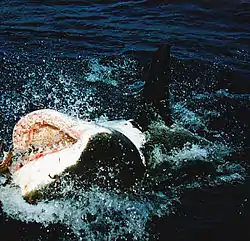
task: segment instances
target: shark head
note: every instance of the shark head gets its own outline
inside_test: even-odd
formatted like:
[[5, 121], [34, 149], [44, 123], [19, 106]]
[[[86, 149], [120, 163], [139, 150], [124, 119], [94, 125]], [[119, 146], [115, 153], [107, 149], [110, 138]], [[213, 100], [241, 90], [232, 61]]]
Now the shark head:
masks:
[[18, 121], [13, 130], [13, 146], [15, 157], [13, 162], [9, 169], [12, 175], [14, 183], [18, 185], [21, 189], [22, 194], [26, 199], [31, 200], [35, 198], [34, 194], [52, 185], [58, 178], [66, 173], [79, 176], [84, 180], [88, 180], [88, 183], [95, 182], [98, 186], [98, 179], [100, 175], [100, 167], [104, 168], [109, 167], [116, 168], [114, 179], [114, 183], [118, 184], [123, 187], [127, 187], [133, 184], [138, 175], [142, 175], [145, 165], [145, 161], [142, 153], [140, 149], [145, 140], [143, 134], [137, 129], [133, 127], [130, 121], [109, 121], [97, 123], [79, 120], [50, 109], [43, 109], [29, 113]]

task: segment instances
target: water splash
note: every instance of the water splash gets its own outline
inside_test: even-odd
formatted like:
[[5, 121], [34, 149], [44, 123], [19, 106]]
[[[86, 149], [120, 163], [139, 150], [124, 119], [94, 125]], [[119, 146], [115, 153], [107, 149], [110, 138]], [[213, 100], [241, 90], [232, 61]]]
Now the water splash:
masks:
[[[201, 138], [195, 143], [192, 134], [203, 130], [205, 137], [213, 134], [209, 128], [209, 120], [211, 116], [217, 117], [221, 114], [219, 109], [215, 110], [208, 110], [199, 104], [210, 96], [199, 94], [194, 96], [190, 101], [195, 104], [193, 109], [187, 103], [177, 99], [173, 105], [174, 119], [177, 125], [170, 128], [159, 122], [154, 123], [146, 134], [148, 143], [146, 150], [148, 158], [149, 172], [146, 176], [133, 190], [133, 195], [127, 193], [103, 191], [95, 186], [89, 190], [81, 189], [75, 190], [72, 182], [65, 182], [63, 198], [52, 200], [44, 200], [35, 205], [30, 205], [23, 200], [19, 189], [11, 184], [6, 184], [5, 177], [0, 177], [0, 196], [3, 212], [9, 217], [24, 223], [32, 222], [40, 224], [50, 230], [50, 225], [61, 224], [73, 232], [77, 240], [146, 240], [151, 238], [150, 225], [153, 216], [162, 217], [176, 213], [176, 206], [179, 202], [182, 192], [189, 188], [200, 188], [208, 186], [216, 186], [228, 183], [242, 182], [246, 174], [245, 168], [237, 163], [230, 163], [227, 159], [234, 149], [226, 142], [216, 141], [212, 142]], [[116, 112], [116, 118], [123, 118], [123, 113], [131, 110], [123, 97], [131, 95], [143, 86], [138, 80], [136, 73], [138, 71], [135, 62], [122, 58], [113, 61], [89, 60], [89, 59], [75, 63], [70, 68], [51, 62], [43, 61], [42, 66], [32, 69], [25, 67], [25, 77], [20, 87], [15, 85], [19, 76], [20, 68], [10, 68], [9, 82], [14, 84], [8, 89], [0, 90], [1, 95], [0, 100], [1, 125], [0, 136], [10, 141], [13, 126], [21, 116], [35, 109], [46, 108], [51, 108], [78, 118], [89, 119], [109, 119], [108, 112]], [[114, 106], [108, 104], [109, 109], [101, 108], [108, 100], [113, 91], [114, 95]], [[217, 97], [225, 94], [222, 92], [216, 92]], [[188, 136], [188, 139], [178, 138], [184, 135]], [[134, 106], [134, 98], [129, 100]], [[71, 68], [77, 71], [70, 71]], [[221, 139], [226, 135], [222, 135]]]
[[[31, 205], [25, 202], [21, 196], [20, 191], [17, 187], [7, 185], [0, 187], [0, 200], [2, 200], [2, 206], [3, 210], [9, 217], [26, 223], [31, 222], [39, 223], [46, 227], [52, 224], [61, 224], [69, 228], [73, 231], [78, 240], [112, 240], [127, 237], [136, 240], [147, 240], [148, 233], [147, 230], [147, 223], [152, 215], [163, 215], [171, 211], [171, 198], [164, 195], [157, 194], [159, 198], [166, 201], [160, 201], [157, 206], [157, 200], [152, 201], [146, 196], [138, 198], [132, 198], [125, 194], [116, 194], [111, 192], [107, 192], [94, 188], [88, 191], [82, 189], [75, 192], [73, 196], [55, 200], [49, 200], [40, 202], [36, 205]], [[68, 182], [68, 187], [71, 186]]]

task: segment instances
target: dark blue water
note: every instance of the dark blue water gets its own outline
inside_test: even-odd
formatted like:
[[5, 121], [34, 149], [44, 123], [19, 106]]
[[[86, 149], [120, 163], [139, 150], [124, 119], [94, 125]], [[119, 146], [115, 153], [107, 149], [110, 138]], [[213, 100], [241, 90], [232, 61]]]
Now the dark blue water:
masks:
[[148, 52], [154, 50], [156, 45], [169, 40], [173, 45], [173, 52], [177, 57], [185, 59], [199, 59], [222, 63], [245, 72], [249, 72], [248, 64], [249, 60], [249, 1], [224, 1], [220, 0], [213, 4], [208, 1], [111, 1], [50, 1], [49, 3], [37, 1], [1, 1], [1, 54], [14, 54], [36, 58], [51, 55], [72, 57], [85, 56], [96, 54], [120, 54], [132, 51], [139, 52]]
[[[172, 55], [171, 64], [172, 78], [171, 91], [172, 95], [171, 106], [175, 123], [210, 141], [209, 145], [186, 145], [183, 149], [166, 152], [161, 144], [165, 141], [163, 133], [165, 126], [159, 123], [152, 126], [148, 134], [150, 141], [154, 145], [148, 147], [152, 179], [152, 183], [140, 186], [140, 192], [133, 198], [124, 194], [106, 193], [96, 189], [88, 192], [82, 190], [78, 200], [61, 200], [32, 206], [24, 202], [16, 189], [8, 185], [1, 187], [0, 199], [2, 203], [0, 216], [1, 236], [6, 240], [181, 240], [220, 240], [245, 241], [250, 240], [250, 234], [247, 226], [250, 216], [249, 202], [250, 194], [249, 180], [250, 132], [250, 1], [242, 1], [127, 1], [5, 1], [0, 2], [0, 139], [4, 139], [7, 150], [11, 142], [12, 128], [19, 118], [33, 110], [43, 108], [52, 108], [79, 118], [90, 119], [129, 119], [134, 103], [134, 98], [143, 84], [140, 79], [141, 67], [151, 58], [152, 54], [161, 43], [169, 42], [172, 46]], [[166, 171], [166, 165], [171, 167], [171, 178]]]

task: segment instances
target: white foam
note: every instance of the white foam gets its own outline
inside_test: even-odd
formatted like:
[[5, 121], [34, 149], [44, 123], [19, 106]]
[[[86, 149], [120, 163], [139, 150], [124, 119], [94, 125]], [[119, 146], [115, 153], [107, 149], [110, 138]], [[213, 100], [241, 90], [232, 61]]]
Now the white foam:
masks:
[[[124, 197], [94, 189], [89, 191], [79, 190], [77, 192], [77, 198], [71, 199], [72, 198], [44, 202], [40, 202], [36, 205], [30, 205], [23, 200], [19, 189], [12, 186], [7, 186], [3, 187], [0, 187], [0, 198], [2, 202], [3, 211], [10, 217], [25, 222], [34, 222], [42, 224], [46, 227], [50, 224], [62, 224], [71, 229], [80, 241], [83, 237], [89, 240], [94, 240], [98, 239], [107, 240], [114, 240], [115, 238], [124, 237], [124, 235], [130, 234], [134, 240], [142, 240], [146, 233], [146, 225], [149, 215], [153, 208], [149, 202], [132, 200], [128, 199], [128, 197]], [[99, 224], [111, 231], [100, 233], [95, 231], [95, 226]], [[89, 216], [94, 217], [89, 220]]]

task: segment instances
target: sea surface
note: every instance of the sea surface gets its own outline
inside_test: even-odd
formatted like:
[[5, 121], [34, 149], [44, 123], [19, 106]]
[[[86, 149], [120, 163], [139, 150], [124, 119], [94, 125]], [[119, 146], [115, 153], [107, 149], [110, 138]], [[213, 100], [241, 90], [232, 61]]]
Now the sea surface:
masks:
[[150, 182], [145, 181], [137, 185], [132, 196], [128, 193], [107, 191], [94, 187], [89, 190], [77, 190], [74, 197], [43, 201], [35, 205], [28, 204], [22, 198], [19, 189], [6, 181], [6, 176], [0, 176], [0, 240], [157, 240], [180, 241], [209, 240], [246, 241], [250, 240], [249, 220], [250, 216], [250, 181], [249, 176], [250, 144], [250, 1], [223, 0], [211, 1], [163, 0], [111, 1], [54, 1], [2, 0], [0, 4], [0, 139], [4, 141], [5, 152], [11, 149], [11, 138], [14, 125], [20, 118], [31, 111], [43, 108], [52, 108], [77, 118], [97, 121], [127, 119], [131, 118], [131, 109], [144, 84], [141, 78], [142, 68], [149, 62], [157, 48], [162, 44], [167, 43], [171, 45], [171, 72], [172, 82], [170, 86], [172, 117], [178, 131], [189, 131], [206, 140], [205, 144], [187, 143], [183, 146], [165, 150], [164, 145], [171, 136], [166, 137], [164, 133], [170, 130], [160, 120], [153, 123], [146, 132], [148, 142], [147, 149]]

